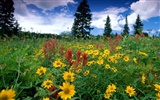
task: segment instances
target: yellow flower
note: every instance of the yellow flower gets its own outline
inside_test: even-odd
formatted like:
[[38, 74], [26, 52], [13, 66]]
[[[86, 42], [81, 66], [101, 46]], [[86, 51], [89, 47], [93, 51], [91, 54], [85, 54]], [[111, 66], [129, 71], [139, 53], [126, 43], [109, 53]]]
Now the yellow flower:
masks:
[[93, 50], [88, 50], [87, 54], [89, 54], [87, 55], [93, 54]]
[[50, 74], [49, 72], [48, 77], [50, 79], [54, 78], [54, 77], [51, 72]]
[[113, 84], [109, 85], [108, 86], [106, 92], [107, 93], [112, 92], [116, 92], [116, 86]]
[[140, 55], [147, 56], [149, 55], [144, 52], [140, 52], [138, 54]]
[[127, 62], [129, 61], [129, 56], [124, 56], [123, 60]]
[[42, 83], [42, 85], [44, 88], [48, 88], [48, 90], [51, 86], [52, 88], [53, 83], [52, 85], [52, 81], [47, 79], [47, 80]]
[[105, 93], [104, 96], [104, 98], [109, 99], [112, 95], [112, 93], [108, 92], [110, 93]]
[[47, 98], [43, 98], [43, 100], [50, 100], [48, 97]]
[[92, 61], [88, 61], [90, 62], [87, 62], [87, 66], [90, 66], [92, 63]]
[[53, 66], [56, 67], [56, 68], [61, 66], [62, 64], [63, 63], [59, 60], [58, 60], [54, 62], [53, 61]]
[[86, 76], [90, 73], [90, 72], [91, 71], [87, 70], [83, 73], [85, 77]]
[[117, 72], [117, 71], [116, 67], [114, 67], [112, 68], [113, 72]]
[[98, 55], [99, 54], [99, 50], [94, 50], [93, 53], [93, 55]]
[[73, 97], [76, 91], [74, 90], [75, 88], [75, 86], [70, 84], [71, 83], [63, 83], [63, 86], [60, 86], [60, 88], [62, 91], [57, 94], [64, 100], [71, 99], [69, 98]]
[[107, 59], [108, 63], [109, 62], [113, 61], [113, 57], [111, 56], [110, 55]]
[[160, 100], [160, 92], [156, 94], [157, 100]]
[[105, 51], [104, 49], [104, 53], [106, 56], [110, 55], [110, 50], [106, 49]]
[[67, 82], [73, 82], [74, 80], [74, 75], [76, 75], [72, 72], [65, 72], [63, 75], [63, 79]]
[[109, 69], [111, 67], [109, 66], [111, 65], [107, 64], [106, 63], [105, 68]]
[[46, 73], [46, 68], [44, 67], [39, 68], [36, 72], [36, 74], [41, 75]]
[[156, 91], [160, 92], [160, 85], [158, 84], [153, 85], [155, 86], [155, 91]]
[[135, 89], [132, 87], [131, 86], [127, 86], [125, 92], [129, 94], [130, 97], [135, 94]]
[[116, 47], [116, 52], [117, 52], [123, 48], [119, 46]]
[[141, 80], [143, 84], [145, 84], [145, 80], [146, 78], [144, 74], [142, 74]]
[[94, 78], [96, 78], [98, 77], [94, 74], [92, 74], [93, 79]]
[[80, 73], [82, 70], [83, 69], [79, 68], [76, 70], [76, 73]]
[[14, 98], [16, 95], [15, 91], [11, 89], [7, 90], [2, 90], [0, 93], [0, 100], [16, 100]]
[[89, 45], [90, 50], [91, 49], [94, 48], [94, 45]]
[[98, 59], [97, 63], [98, 65], [102, 65], [104, 61], [103, 59]]
[[134, 63], [138, 64], [136, 63], [138, 63], [136, 58], [133, 58]]

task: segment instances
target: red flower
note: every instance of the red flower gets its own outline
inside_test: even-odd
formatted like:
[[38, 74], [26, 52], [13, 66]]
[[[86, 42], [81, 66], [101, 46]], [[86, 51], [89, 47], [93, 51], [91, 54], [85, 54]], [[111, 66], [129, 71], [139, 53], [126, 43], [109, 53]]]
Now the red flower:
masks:
[[143, 33], [139, 35], [142, 37], [146, 37], [145, 36]]
[[66, 53], [66, 59], [69, 63], [71, 66], [72, 62], [72, 50], [70, 49], [68, 49]]
[[83, 62], [83, 66], [87, 66], [86, 65], [88, 62], [88, 57], [86, 53], [84, 53], [82, 54]]
[[50, 57], [54, 54], [56, 53], [53, 51], [53, 50], [58, 47], [58, 43], [56, 39], [52, 39], [52, 40], [45, 42], [44, 43], [44, 55], [48, 57]]
[[49, 91], [54, 92], [52, 91], [57, 91], [55, 92], [51, 95], [50, 96], [51, 98], [55, 98], [58, 99], [59, 97], [57, 89], [58, 90], [55, 86], [51, 86], [53, 87], [49, 88]]
[[63, 55], [64, 55], [64, 47], [62, 45], [60, 48], [60, 54]]
[[139, 41], [139, 36], [140, 35], [136, 34], [136, 41]]
[[79, 49], [76, 53], [76, 59], [78, 63], [81, 59], [80, 56], [81, 55], [81, 51]]

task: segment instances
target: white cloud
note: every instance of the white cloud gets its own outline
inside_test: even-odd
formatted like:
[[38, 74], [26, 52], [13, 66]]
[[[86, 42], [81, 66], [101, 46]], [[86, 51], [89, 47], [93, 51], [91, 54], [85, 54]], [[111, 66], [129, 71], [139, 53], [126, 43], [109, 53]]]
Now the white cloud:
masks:
[[106, 20], [108, 14], [111, 20], [111, 28], [114, 30], [121, 30], [121, 26], [119, 25], [119, 21], [125, 18], [119, 13], [122, 13], [126, 11], [128, 9], [124, 8], [120, 8], [112, 7], [113, 8], [108, 8], [103, 11], [99, 12], [95, 12], [91, 13], [93, 14], [92, 18], [93, 16], [93, 20], [91, 25], [96, 27], [99, 28], [104, 28], [104, 27]]
[[[30, 31], [44, 33], [50, 33], [59, 34], [64, 31], [70, 31], [70, 29], [68, 29], [72, 27], [73, 19], [73, 18], [69, 16], [65, 16], [62, 14], [57, 14], [56, 17], [53, 18], [52, 16], [48, 16], [48, 18], [47, 19], [43, 17], [34, 15], [32, 14], [31, 14], [27, 16], [23, 16], [17, 15], [16, 18], [20, 20], [18, 20], [20, 24], [20, 26], [23, 28], [21, 29], [25, 28], [25, 31]], [[33, 28], [33, 30], [30, 29]], [[51, 22], [48, 22], [49, 21]]]
[[[160, 1], [158, 0], [140, 0], [136, 2], [135, 2], [130, 5], [130, 10], [131, 8], [132, 12], [129, 16], [128, 14], [128, 22], [130, 30], [133, 31], [133, 23], [134, 25], [137, 18], [137, 16], [139, 13], [141, 21], [147, 20], [153, 17], [160, 16], [160, 12], [159, 14], [160, 8]], [[119, 23], [120, 25], [124, 25], [125, 23], [125, 19], [121, 20]]]
[[14, 14], [15, 13], [22, 16], [27, 16], [28, 14], [28, 10], [25, 3], [24, 3], [20, 0], [13, 0], [14, 2], [14, 6], [15, 10]]
[[[71, 15], [67, 13], [69, 9], [68, 8], [67, 6], [69, 2], [70, 3], [74, 4], [77, 3], [73, 0], [14, 0], [15, 6], [14, 4], [15, 10], [15, 16], [16, 18], [19, 22], [21, 27], [24, 28], [25, 28], [26, 31], [31, 31], [31, 27], [32, 27], [34, 32], [49, 33], [54, 33], [58, 34], [64, 31], [70, 31], [73, 23], [74, 18], [73, 15]], [[125, 16], [122, 15], [123, 12], [127, 11], [127, 9], [122, 7], [120, 8], [114, 7], [110, 7], [112, 8], [106, 8], [105, 10], [98, 12], [92, 12], [93, 16], [92, 17], [92, 23], [91, 25], [102, 30], [104, 29], [104, 25], [106, 21], [107, 15], [109, 15], [111, 20], [111, 26], [113, 30], [118, 31], [122, 31], [122, 29], [125, 23]], [[133, 24], [134, 24], [138, 14], [140, 14], [141, 21], [142, 20], [146, 20], [152, 17], [160, 16], [160, 7], [159, 0], [140, 0], [136, 2], [135, 2], [130, 5], [130, 10], [131, 8], [132, 12], [129, 16], [128, 14], [128, 21], [129, 27], [132, 32], [133, 29]], [[35, 9], [29, 11], [26, 6], [28, 5], [26, 4], [33, 4], [42, 9], [44, 10], [40, 13], [42, 13], [46, 16], [44, 17], [34, 13], [36, 13], [36, 11]], [[62, 12], [51, 14], [46, 11], [49, 10], [53, 9], [59, 6], [64, 6], [60, 11]]]
[[[22, 30], [29, 31], [45, 33], [50, 33], [59, 34], [64, 31], [70, 31], [70, 29], [72, 26], [74, 18], [73, 15], [68, 15], [66, 9], [67, 8], [62, 9], [63, 11], [59, 13], [49, 14], [45, 11], [41, 12], [46, 15], [44, 16], [46, 17], [38, 15], [34, 9], [30, 11], [27, 8], [25, 3], [21, 2], [21, 0], [14, 0], [17, 1], [13, 3], [15, 3], [14, 8], [15, 6], [15, 11], [14, 13], [15, 17], [18, 21], [20, 23], [20, 27], [22, 27]], [[30, 2], [33, 0], [27, 0]], [[65, 0], [64, 2], [66, 2]], [[35, 1], [36, 3], [36, 0]]]
[[[131, 16], [136, 17], [134, 16], [136, 13], [137, 16], [139, 13], [142, 20], [146, 20], [152, 17], [160, 16], [160, 12], [159, 14], [160, 8], [160, 1], [158, 0], [140, 0], [136, 2], [131, 4], [130, 9], [133, 10], [133, 13], [129, 16]], [[133, 14], [134, 14], [133, 16], [132, 14]]]
[[22, 0], [27, 4], [33, 4], [38, 7], [45, 10], [50, 10], [56, 8], [54, 7], [63, 6], [67, 6], [69, 2], [70, 3], [76, 4], [74, 3], [77, 3], [73, 0]]

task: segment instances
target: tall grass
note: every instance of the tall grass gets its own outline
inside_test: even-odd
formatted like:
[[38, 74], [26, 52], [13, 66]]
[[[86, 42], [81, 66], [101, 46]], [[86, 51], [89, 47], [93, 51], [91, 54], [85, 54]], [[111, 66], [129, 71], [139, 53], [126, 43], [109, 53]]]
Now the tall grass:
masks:
[[[63, 96], [57, 94], [64, 90], [59, 87], [63, 85], [62, 84], [67, 82], [71, 85], [75, 86], [73, 95], [70, 95], [70, 99], [83, 100], [102, 100], [106, 99], [115, 100], [145, 100], [156, 99], [160, 98], [160, 38], [151, 38], [140, 36], [122, 37], [118, 35], [118, 36], [114, 38], [102, 39], [104, 38], [96, 39], [88, 39], [90, 40], [62, 38], [61, 40], [55, 39], [39, 38], [35, 38], [29, 39], [27, 38], [21, 39], [17, 37], [9, 38], [5, 38], [0, 40], [0, 76], [1, 79], [0, 84], [0, 90], [5, 89], [12, 89], [16, 91], [15, 100], [40, 100], [45, 98], [56, 99], [63, 99]], [[65, 81], [71, 78], [66, 79], [64, 75], [65, 72], [69, 72], [74, 73], [72, 81]], [[47, 80], [51, 80], [52, 83], [49, 88], [45, 88], [44, 82]], [[131, 86], [134, 90], [133, 94], [127, 93], [127, 86]], [[107, 92], [110, 86], [115, 86], [116, 88]], [[41, 73], [37, 71], [42, 67], [44, 68]]]

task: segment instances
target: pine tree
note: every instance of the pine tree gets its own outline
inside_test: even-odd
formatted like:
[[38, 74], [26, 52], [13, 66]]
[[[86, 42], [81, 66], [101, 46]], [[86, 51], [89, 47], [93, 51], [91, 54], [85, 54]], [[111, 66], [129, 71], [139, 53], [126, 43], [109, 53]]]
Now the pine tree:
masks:
[[103, 36], [107, 37], [111, 36], [111, 30], [112, 32], [110, 21], [111, 21], [109, 16], [107, 16], [107, 17], [104, 30]]
[[126, 22], [124, 26], [123, 35], [122, 33], [123, 37], [125, 35], [129, 35], [129, 30], [127, 17], [126, 15], [126, 21], [125, 19]]
[[18, 21], [16, 20], [14, 24], [13, 31], [14, 35], [18, 35], [19, 31], [22, 29], [19, 25]]
[[74, 15], [75, 17], [74, 22], [72, 28], [72, 32], [73, 36], [77, 37], [81, 37], [85, 38], [89, 36], [90, 36], [90, 32], [93, 28], [90, 27], [91, 22], [92, 18], [91, 19], [92, 15], [93, 14], [90, 14], [91, 11], [89, 6], [87, 2], [87, 0], [83, 0], [78, 7], [75, 14]]
[[141, 34], [143, 29], [143, 25], [141, 21], [140, 16], [138, 14], [135, 24], [133, 25], [134, 29], [134, 34]]
[[12, 31], [13, 31], [15, 21], [14, 14], [13, 14], [15, 9], [14, 8], [13, 4], [14, 6], [14, 4], [13, 0], [0, 0], [0, 23], [1, 31], [0, 35], [4, 36], [2, 35], [4, 34], [8, 34], [6, 35], [11, 36], [12, 35]]

